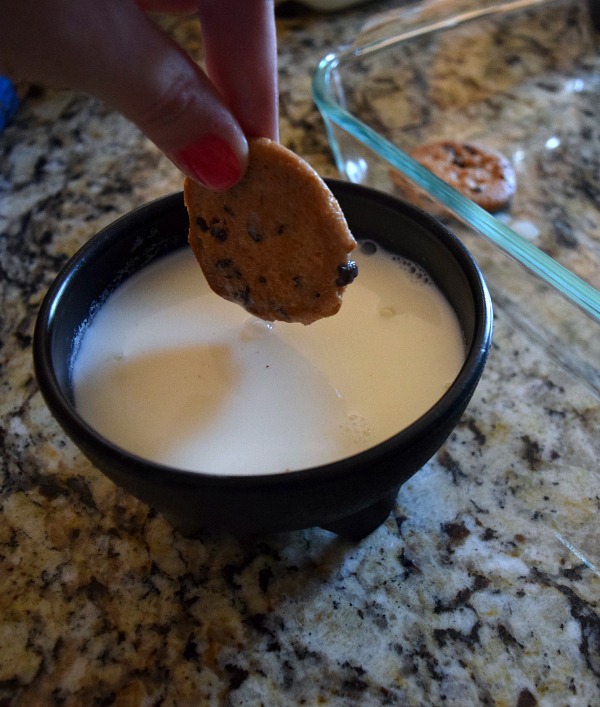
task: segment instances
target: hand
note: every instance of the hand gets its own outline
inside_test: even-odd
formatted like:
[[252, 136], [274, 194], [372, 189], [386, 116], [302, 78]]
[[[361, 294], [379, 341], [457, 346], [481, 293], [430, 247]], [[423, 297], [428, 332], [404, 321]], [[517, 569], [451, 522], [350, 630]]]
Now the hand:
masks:
[[[277, 63], [273, 0], [62, 0], [0, 0], [0, 72], [14, 79], [85, 91], [106, 102], [133, 122], [188, 176], [214, 189], [225, 189], [236, 183], [245, 172], [248, 151], [246, 136], [265, 136], [277, 140]], [[204, 74], [188, 55], [147, 17], [144, 11], [179, 13], [197, 12], [200, 20], [208, 75]]]

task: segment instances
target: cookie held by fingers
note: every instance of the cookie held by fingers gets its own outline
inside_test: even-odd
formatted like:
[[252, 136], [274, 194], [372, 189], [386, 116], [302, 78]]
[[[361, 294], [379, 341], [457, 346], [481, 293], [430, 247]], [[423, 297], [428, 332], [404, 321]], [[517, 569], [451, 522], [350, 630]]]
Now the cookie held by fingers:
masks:
[[327, 186], [312, 168], [293, 152], [266, 138], [249, 139], [249, 160], [247, 172], [239, 183], [227, 191], [215, 192], [187, 179], [184, 185], [184, 197], [190, 220], [189, 243], [211, 288], [219, 295], [242, 306], [249, 312], [265, 320], [310, 323], [336, 313], [340, 309], [344, 289], [356, 276], [356, 264], [348, 257], [356, 245], [339, 205]]

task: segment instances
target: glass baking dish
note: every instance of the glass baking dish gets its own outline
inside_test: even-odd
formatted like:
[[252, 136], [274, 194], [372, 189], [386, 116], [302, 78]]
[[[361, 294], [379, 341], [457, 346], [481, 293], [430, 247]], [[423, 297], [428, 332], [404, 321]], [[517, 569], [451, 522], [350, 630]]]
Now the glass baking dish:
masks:
[[[589, 318], [600, 323], [600, 35], [598, 28], [599, 0], [518, 0], [504, 3], [450, 4], [446, 1], [399, 8], [372, 18], [352, 44], [331, 53], [321, 61], [313, 81], [313, 97], [323, 117], [337, 167], [344, 178], [393, 193], [430, 209], [457, 231], [488, 271], [499, 297], [528, 323], [538, 311], [537, 323], [546, 333], [554, 327], [554, 345], [584, 339], [582, 351], [597, 350], [598, 329]], [[518, 190], [508, 208], [492, 216], [416, 162], [408, 153], [416, 146], [442, 139], [478, 142], [503, 153], [514, 165]], [[519, 270], [508, 265], [497, 253], [508, 255], [523, 267]], [[576, 307], [585, 313], [588, 324], [577, 324]], [[565, 299], [576, 306], [564, 311]], [[402, 176], [406, 188], [399, 187], [398, 173]], [[594, 333], [572, 331], [575, 326]]]

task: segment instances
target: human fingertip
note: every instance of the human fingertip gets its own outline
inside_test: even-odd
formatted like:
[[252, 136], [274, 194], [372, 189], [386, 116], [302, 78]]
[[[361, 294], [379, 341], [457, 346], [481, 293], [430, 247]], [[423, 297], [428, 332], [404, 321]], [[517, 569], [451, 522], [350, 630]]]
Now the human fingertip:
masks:
[[215, 191], [223, 191], [235, 185], [241, 178], [245, 170], [245, 161], [234, 150], [226, 140], [216, 134], [205, 135], [181, 149], [173, 151], [169, 156], [176, 165], [190, 178]]

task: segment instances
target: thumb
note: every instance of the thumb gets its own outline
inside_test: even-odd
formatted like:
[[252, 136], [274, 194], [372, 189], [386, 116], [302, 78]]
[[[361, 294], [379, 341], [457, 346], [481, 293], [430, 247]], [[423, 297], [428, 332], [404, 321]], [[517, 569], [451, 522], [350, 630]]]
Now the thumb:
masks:
[[102, 2], [90, 0], [20, 0], [16, 8], [8, 9], [8, 22], [0, 33], [2, 61], [17, 77], [52, 85], [65, 86], [92, 94], [109, 104], [137, 125], [187, 176], [214, 189], [225, 189], [236, 183], [246, 170], [248, 146], [243, 131], [211, 82], [187, 54], [149, 19], [133, 0]]

